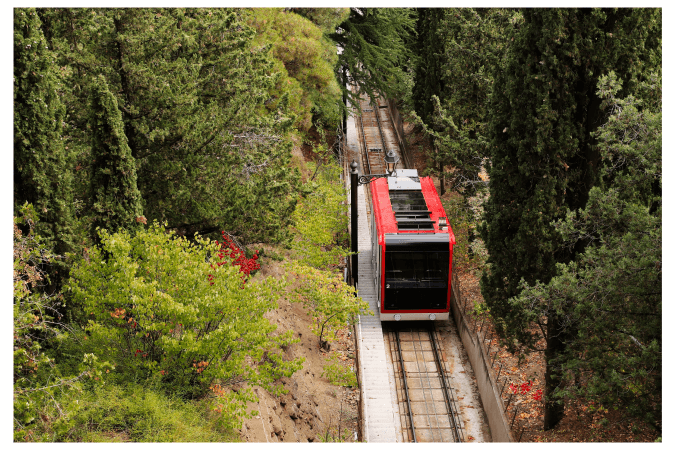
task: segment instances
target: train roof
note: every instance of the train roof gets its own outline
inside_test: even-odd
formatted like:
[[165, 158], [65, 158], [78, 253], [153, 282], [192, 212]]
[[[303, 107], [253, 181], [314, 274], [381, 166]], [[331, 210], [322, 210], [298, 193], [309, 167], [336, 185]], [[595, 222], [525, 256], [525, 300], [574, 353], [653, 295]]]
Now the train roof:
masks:
[[[455, 237], [433, 182], [430, 177], [419, 177], [416, 170], [402, 170], [398, 169], [391, 177], [376, 179], [370, 185], [373, 203], [373, 209], [378, 226], [378, 240], [382, 241], [385, 234], [408, 233], [426, 233], [449, 234], [450, 243], [455, 244]], [[446, 218], [447, 226], [443, 231], [439, 226], [439, 218]]]

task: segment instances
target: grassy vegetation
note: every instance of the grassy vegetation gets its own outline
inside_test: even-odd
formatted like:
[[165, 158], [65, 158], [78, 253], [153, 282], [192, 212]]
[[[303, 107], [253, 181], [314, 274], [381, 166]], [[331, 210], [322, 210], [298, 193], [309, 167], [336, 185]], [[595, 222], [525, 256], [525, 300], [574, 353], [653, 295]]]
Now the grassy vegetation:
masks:
[[42, 442], [232, 442], [239, 441], [238, 432], [219, 425], [219, 418], [208, 409], [206, 400], [194, 401], [186, 401], [174, 396], [167, 395], [158, 390], [139, 384], [130, 383], [123, 385], [108, 384], [81, 391], [75, 403], [78, 407], [69, 415], [68, 422], [70, 426], [67, 430], [60, 432], [51, 427], [52, 423], [44, 420], [31, 434], [31, 441]]

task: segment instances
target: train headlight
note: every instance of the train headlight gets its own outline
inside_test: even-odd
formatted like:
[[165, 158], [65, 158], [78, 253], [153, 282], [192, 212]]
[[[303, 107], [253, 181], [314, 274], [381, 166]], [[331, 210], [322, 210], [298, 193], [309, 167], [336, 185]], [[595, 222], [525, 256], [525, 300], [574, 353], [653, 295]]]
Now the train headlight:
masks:
[[395, 313], [394, 318], [396, 321], [400, 321], [401, 320], [401, 316], [400, 314], [396, 314]]
[[433, 321], [434, 320], [436, 319], [436, 315], [437, 314], [433, 313], [429, 315], [429, 319]]

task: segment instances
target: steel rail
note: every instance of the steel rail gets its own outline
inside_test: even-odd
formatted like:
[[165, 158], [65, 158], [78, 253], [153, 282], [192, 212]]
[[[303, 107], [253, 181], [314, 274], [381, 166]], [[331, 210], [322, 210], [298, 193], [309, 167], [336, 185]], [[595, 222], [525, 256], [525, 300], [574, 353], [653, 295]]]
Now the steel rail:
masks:
[[380, 139], [382, 144], [382, 160], [387, 152], [386, 143], [384, 138], [384, 134], [382, 130], [381, 122], [379, 116], [379, 103], [377, 100], [373, 101], [372, 98], [370, 103], [376, 118], [378, 130], [380, 135]]
[[[411, 340], [413, 344], [413, 348], [418, 370], [420, 375], [425, 374], [428, 390], [423, 396], [425, 409], [430, 431], [431, 431], [432, 440], [436, 442], [436, 430], [438, 427], [438, 413], [433, 395], [433, 389], [430, 376], [430, 372], [427, 367], [427, 363], [424, 357], [424, 347], [422, 343], [421, 333], [419, 329], [415, 330], [411, 327]], [[417, 335], [417, 343], [419, 343], [419, 351], [422, 356], [423, 372], [420, 364], [419, 355], [415, 347], [414, 333]], [[429, 401], [427, 398], [427, 393], [431, 399], [431, 407], [434, 412], [430, 412], [429, 405]], [[429, 341], [432, 340], [429, 329], [424, 330], [429, 337]], [[435, 420], [436, 429], [432, 426], [432, 418], [436, 419]], [[423, 388], [424, 386], [421, 375], [420, 378], [420, 384]], [[442, 441], [442, 433], [439, 432], [439, 441]]]
[[396, 339], [396, 343], [398, 352], [401, 371], [401, 373], [404, 385], [405, 396], [407, 404], [411, 430], [412, 432], [414, 442], [417, 442], [417, 440], [413, 418], [413, 412], [411, 406], [406, 374], [403, 357], [402, 355], [400, 339], [398, 330], [393, 330]]
[[[365, 131], [363, 123], [363, 108], [359, 118], [359, 122], [361, 127], [363, 154], [365, 158], [365, 164], [367, 168], [367, 173], [372, 173], [370, 165], [370, 159], [369, 161], [367, 142]], [[361, 103], [361, 99], [359, 99], [359, 103]]]
[[429, 335], [436, 363], [443, 388], [443, 392], [451, 425], [452, 425], [453, 435], [456, 442], [463, 442], [464, 438], [461, 432], [461, 425], [457, 419], [457, 409], [451, 387], [447, 384], [444, 363], [438, 350], [437, 333], [435, 326], [432, 321], [429, 327]]

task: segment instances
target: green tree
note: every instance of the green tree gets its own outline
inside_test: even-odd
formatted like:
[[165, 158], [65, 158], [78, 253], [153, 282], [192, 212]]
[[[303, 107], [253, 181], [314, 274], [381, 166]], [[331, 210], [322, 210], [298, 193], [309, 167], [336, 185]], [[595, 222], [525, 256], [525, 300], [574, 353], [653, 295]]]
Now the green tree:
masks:
[[303, 304], [314, 320], [312, 331], [318, 338], [319, 349], [330, 349], [330, 341], [334, 340], [336, 331], [356, 322], [359, 315], [373, 315], [367, 303], [357, 296], [355, 288], [344, 282], [340, 273], [322, 270], [301, 264], [293, 261], [288, 267], [288, 274], [299, 282], [292, 294], [292, 300]]
[[[591, 135], [602, 121], [600, 98], [595, 92], [599, 75], [620, 67], [626, 93], [634, 90], [644, 69], [655, 61], [654, 54], [660, 52], [660, 10], [616, 9], [555, 9], [523, 10], [523, 23], [513, 30], [503, 69], [495, 79], [491, 102], [488, 132], [491, 147], [489, 167], [490, 191], [481, 232], [489, 252], [488, 267], [481, 280], [481, 289], [492, 313], [499, 319], [502, 332], [528, 345], [532, 344], [522, 317], [523, 310], [513, 308], [508, 299], [518, 295], [522, 289], [521, 279], [528, 284], [547, 283], [556, 275], [556, 263], [569, 263], [575, 254], [582, 251], [585, 243], [580, 242], [572, 249], [562, 246], [560, 235], [551, 223], [565, 216], [567, 210], [575, 210], [584, 206], [592, 186], [597, 183], [601, 156]], [[563, 377], [553, 360], [564, 351], [568, 338], [576, 332], [564, 328], [562, 312], [549, 310], [545, 319], [546, 401], [544, 428], [551, 429], [563, 417], [564, 405], [551, 396]]]
[[431, 9], [423, 8], [418, 10], [418, 38], [414, 49], [419, 56], [416, 64], [413, 94], [418, 121], [433, 138], [434, 148], [427, 156], [429, 162], [428, 171], [441, 179], [443, 191], [446, 177], [461, 191], [472, 193], [486, 184], [479, 177], [487, 152], [486, 126], [488, 117], [488, 100], [491, 94], [495, 75], [501, 68], [501, 64], [507, 45], [507, 31], [518, 16], [517, 12], [501, 9]]
[[442, 65], [444, 61], [444, 42], [441, 37], [441, 23], [446, 15], [450, 14], [450, 10], [443, 8], [419, 8], [417, 12], [416, 29], [416, 38], [413, 42], [413, 52], [416, 54], [414, 84], [412, 91], [412, 96], [415, 111], [424, 123], [430, 123], [434, 110], [432, 99], [433, 95], [444, 97], [445, 91], [445, 78], [442, 74]]
[[308, 19], [318, 27], [325, 36], [335, 32], [336, 28], [350, 16], [350, 8], [340, 7], [333, 8], [327, 7], [321, 7], [319, 8], [287, 8], [290, 10]]
[[662, 121], [660, 99], [660, 80], [655, 74], [648, 85], [648, 92], [657, 93], [658, 105], [652, 105], [631, 95], [621, 99], [617, 95], [622, 85], [612, 72], [600, 80], [598, 93], [603, 99], [603, 106], [612, 114], [596, 133], [604, 164], [600, 185], [591, 189], [586, 207], [570, 213], [555, 224], [569, 247], [580, 241], [587, 243], [585, 250], [573, 262], [557, 265], [557, 274], [549, 283], [523, 284], [523, 291], [510, 301], [513, 309], [526, 312], [525, 321], [541, 326], [549, 311], [562, 312], [564, 329], [573, 331], [563, 352], [553, 360], [565, 379], [553, 394], [556, 398], [584, 396], [606, 406], [624, 407], [631, 416], [641, 418], [658, 428], [661, 422], [662, 356], [662, 222], [661, 196], [662, 176]]
[[63, 254], [72, 247], [72, 205], [73, 201], [71, 160], [63, 139], [63, 125], [66, 111], [60, 97], [64, 88], [59, 75], [55, 68], [55, 55], [49, 46], [43, 34], [41, 22], [34, 8], [15, 8], [14, 13], [14, 201], [15, 214], [27, 202], [32, 204], [39, 213], [38, 232], [58, 254]]
[[142, 216], [141, 196], [137, 184], [135, 161], [128, 146], [121, 115], [115, 98], [110, 91], [104, 76], [99, 75], [92, 84], [92, 92], [90, 110], [91, 149], [93, 162], [91, 172], [91, 188], [92, 234], [95, 238], [97, 227], [115, 231], [122, 228], [133, 230], [141, 220], [146, 221]]
[[335, 44], [328, 40], [320, 28], [309, 20], [297, 14], [278, 8], [255, 8], [250, 13], [250, 17], [246, 22], [256, 30], [255, 45], [271, 45], [271, 53], [275, 60], [275, 69], [280, 75], [272, 92], [277, 101], [267, 103], [268, 109], [275, 110], [284, 93], [289, 93], [289, 109], [296, 117], [294, 124], [299, 130], [307, 131], [313, 123], [320, 122], [332, 129], [339, 123], [341, 110], [339, 104], [341, 92], [333, 71], [337, 58]]
[[347, 207], [344, 202], [346, 193], [339, 178], [340, 168], [336, 163], [323, 163], [320, 172], [318, 166], [314, 174], [319, 176], [307, 184], [308, 193], [299, 200], [294, 216], [295, 239], [292, 243], [292, 247], [298, 259], [302, 261], [305, 265], [324, 270], [335, 269], [349, 254], [349, 250], [342, 246], [348, 239], [346, 231], [348, 222]]

